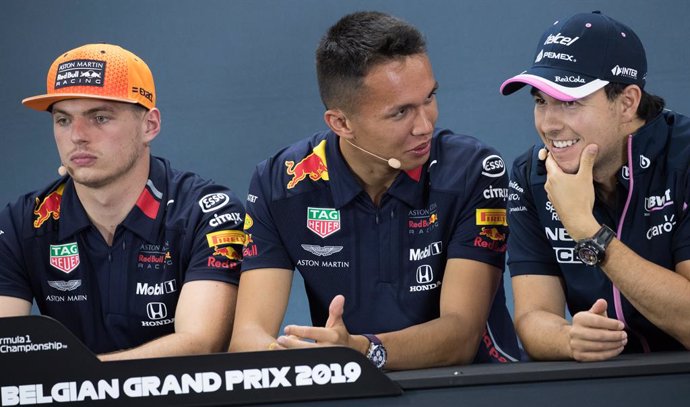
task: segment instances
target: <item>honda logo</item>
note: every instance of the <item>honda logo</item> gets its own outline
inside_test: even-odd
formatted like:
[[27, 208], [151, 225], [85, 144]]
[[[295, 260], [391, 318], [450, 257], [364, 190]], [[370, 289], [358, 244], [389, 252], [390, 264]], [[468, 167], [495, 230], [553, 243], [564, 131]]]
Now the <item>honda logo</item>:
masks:
[[165, 304], [160, 302], [152, 302], [147, 304], [147, 314], [150, 320], [159, 320], [167, 317], [167, 308]]
[[416, 279], [419, 284], [423, 284], [430, 283], [433, 279], [433, 274], [432, 267], [428, 265], [422, 265], [417, 268], [416, 275]]

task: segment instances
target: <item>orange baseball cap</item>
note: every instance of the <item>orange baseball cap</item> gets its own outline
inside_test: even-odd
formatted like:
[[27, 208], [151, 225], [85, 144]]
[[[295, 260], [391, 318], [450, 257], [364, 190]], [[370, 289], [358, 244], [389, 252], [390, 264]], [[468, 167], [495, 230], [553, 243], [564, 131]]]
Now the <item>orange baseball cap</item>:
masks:
[[138, 104], [149, 110], [155, 107], [156, 97], [153, 77], [149, 68], [145, 62], [134, 54], [116, 45], [104, 44], [88, 44], [66, 52], [57, 58], [50, 67], [47, 77], [47, 94], [30, 97], [21, 101], [24, 105], [33, 109], [43, 111], [48, 110], [52, 104], [65, 99], [88, 98], [101, 99]]

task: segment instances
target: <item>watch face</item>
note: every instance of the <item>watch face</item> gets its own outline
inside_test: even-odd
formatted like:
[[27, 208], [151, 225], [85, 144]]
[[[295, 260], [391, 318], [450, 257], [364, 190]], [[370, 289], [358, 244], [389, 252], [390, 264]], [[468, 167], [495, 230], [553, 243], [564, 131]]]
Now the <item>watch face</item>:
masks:
[[386, 361], [387, 355], [384, 347], [376, 345], [373, 349], [370, 356], [370, 359], [374, 365], [378, 368], [382, 368]]
[[598, 253], [590, 247], [583, 247], [578, 250], [578, 256], [581, 261], [587, 265], [592, 266], [597, 265], [599, 260], [598, 257]]

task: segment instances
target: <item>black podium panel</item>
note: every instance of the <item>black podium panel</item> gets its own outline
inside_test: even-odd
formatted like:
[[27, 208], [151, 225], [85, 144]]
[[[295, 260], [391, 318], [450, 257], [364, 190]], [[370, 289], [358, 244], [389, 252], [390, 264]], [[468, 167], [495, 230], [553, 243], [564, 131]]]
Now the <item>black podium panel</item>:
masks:
[[310, 400], [397, 395], [401, 394], [400, 388], [356, 351], [340, 347], [267, 352], [227, 353], [184, 357], [176, 357], [109, 362], [102, 362], [56, 320], [39, 316], [0, 319], [0, 406], [25, 405], [68, 402], [72, 405], [135, 406], [153, 406], [240, 405], [279, 401]]
[[311, 406], [464, 406], [574, 406], [650, 406], [661, 403], [665, 407], [690, 405], [690, 352], [626, 355], [608, 361], [591, 363], [563, 362], [533, 362], [498, 365], [460, 366], [382, 373], [360, 354], [347, 348], [331, 348], [176, 357], [102, 363], [58, 322], [46, 317], [33, 316], [0, 319], [0, 406], [32, 405], [49, 403], [90, 406], [226, 406], [245, 404]]

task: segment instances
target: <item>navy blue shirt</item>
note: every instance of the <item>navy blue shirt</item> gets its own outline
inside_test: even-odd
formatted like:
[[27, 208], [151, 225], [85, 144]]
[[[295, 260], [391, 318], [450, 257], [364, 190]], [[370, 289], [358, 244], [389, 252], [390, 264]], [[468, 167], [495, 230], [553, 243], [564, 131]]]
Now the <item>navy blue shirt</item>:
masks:
[[[614, 208], [608, 207], [600, 199], [595, 200], [593, 214], [597, 221], [612, 228], [623, 243], [640, 256], [667, 269], [674, 270], [676, 263], [690, 259], [690, 222], [687, 215], [687, 204], [690, 198], [690, 118], [666, 111], [640, 129], [628, 141], [628, 164], [623, 167], [617, 177], [617, 203]], [[599, 267], [589, 267], [581, 263], [574, 252], [575, 243], [563, 226], [544, 189], [546, 174], [543, 163], [538, 160], [538, 150], [543, 146], [537, 145], [516, 160], [513, 167], [508, 208], [511, 233], [508, 264], [512, 276], [534, 274], [559, 276], [564, 282], [566, 301], [571, 314], [590, 309], [598, 298], [607, 299], [608, 315], [624, 322], [629, 333], [625, 352], [664, 351], [685, 349], [679, 342], [650, 323], [615, 287]]]
[[[260, 268], [298, 269], [304, 278], [313, 325], [324, 326], [328, 316], [328, 306], [335, 295], [342, 294], [346, 297], [344, 319], [349, 332], [356, 334], [391, 332], [438, 318], [440, 294], [447, 258], [473, 259], [503, 269], [507, 234], [505, 204], [508, 180], [501, 156], [472, 137], [456, 135], [447, 130], [436, 130], [432, 139], [430, 160], [415, 171], [401, 172], [376, 206], [359, 184], [340, 153], [337, 134], [324, 132], [290, 146], [257, 166], [250, 185], [245, 226], [250, 241], [244, 252], [243, 271]], [[518, 358], [516, 339], [501, 284], [497, 293], [476, 361], [512, 361]]]
[[215, 280], [237, 285], [239, 278], [239, 267], [244, 236], [242, 231], [244, 211], [240, 201], [226, 188], [202, 179], [195, 174], [173, 170], [166, 160], [152, 157], [148, 181], [135, 206], [116, 230], [111, 247], [88, 218], [69, 177], [62, 178], [41, 192], [27, 194], [0, 212], [0, 295], [17, 297], [30, 301], [35, 300], [41, 312], [60, 321], [93, 351], [99, 353], [131, 348], [174, 331], [175, 310], [182, 284], [196, 280]]

